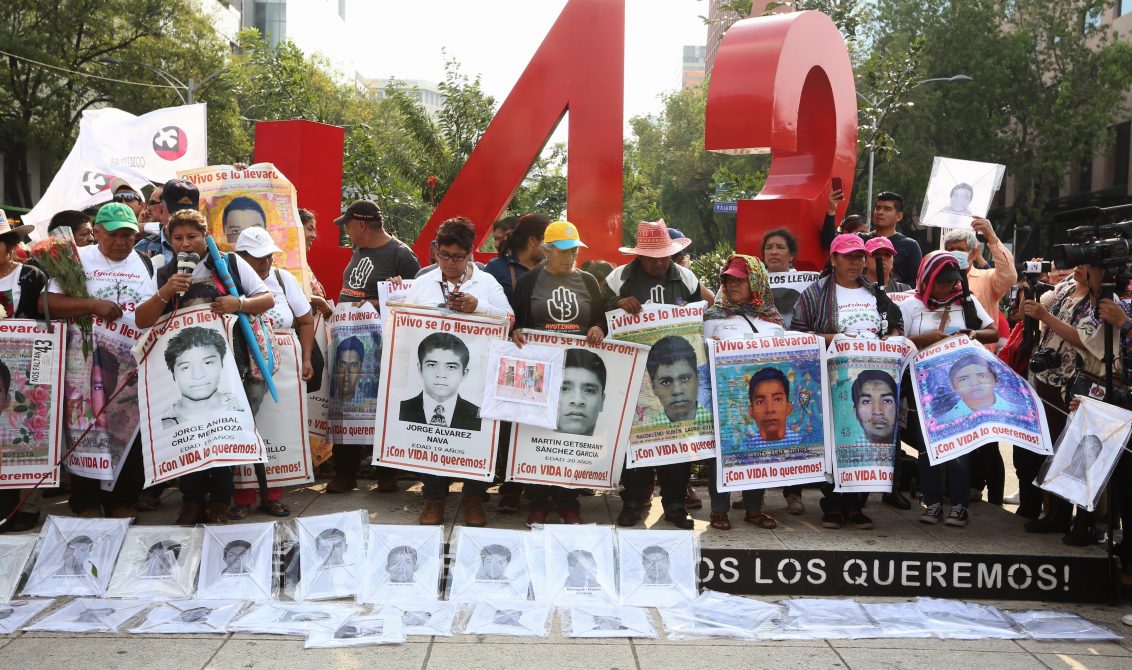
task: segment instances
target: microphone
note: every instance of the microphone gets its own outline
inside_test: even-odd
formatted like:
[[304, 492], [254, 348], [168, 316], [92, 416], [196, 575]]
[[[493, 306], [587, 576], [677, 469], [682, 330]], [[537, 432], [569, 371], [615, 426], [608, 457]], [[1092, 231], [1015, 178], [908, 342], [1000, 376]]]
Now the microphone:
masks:
[[[196, 266], [200, 260], [200, 256], [195, 253], [180, 252], [177, 256], [177, 262], [178, 274], [184, 274], [191, 275], [194, 271]], [[177, 295], [183, 297], [185, 291], [178, 291]]]

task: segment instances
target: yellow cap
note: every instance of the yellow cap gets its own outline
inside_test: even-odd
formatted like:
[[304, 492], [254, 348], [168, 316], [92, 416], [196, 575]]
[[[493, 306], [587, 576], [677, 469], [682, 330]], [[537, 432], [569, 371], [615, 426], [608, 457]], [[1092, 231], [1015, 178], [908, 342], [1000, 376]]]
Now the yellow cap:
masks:
[[556, 221], [549, 224], [545, 230], [544, 235], [544, 242], [563, 250], [571, 249], [579, 247], [588, 248], [585, 244], [581, 242], [576, 226], [568, 221]]

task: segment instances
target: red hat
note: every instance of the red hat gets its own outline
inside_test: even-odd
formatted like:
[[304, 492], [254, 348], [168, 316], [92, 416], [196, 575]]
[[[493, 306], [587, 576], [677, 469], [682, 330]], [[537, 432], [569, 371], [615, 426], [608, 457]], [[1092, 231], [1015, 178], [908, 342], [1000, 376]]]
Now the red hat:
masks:
[[689, 246], [692, 242], [689, 238], [672, 239], [669, 230], [664, 220], [654, 222], [638, 222], [637, 247], [620, 247], [619, 252], [626, 254], [630, 254], [655, 258], [665, 258], [673, 255]]
[[720, 274], [721, 281], [724, 276], [731, 276], [743, 279], [749, 279], [749, 267], [744, 259], [736, 256], [730, 259], [725, 265]]
[[831, 244], [830, 251], [836, 254], [847, 254], [857, 252], [868, 253], [865, 244], [859, 235], [853, 234], [842, 234], [835, 237]]
[[881, 236], [877, 236], [868, 240], [865, 246], [867, 253], [871, 255], [880, 250], [886, 250], [894, 255], [897, 253], [894, 246], [888, 238]]

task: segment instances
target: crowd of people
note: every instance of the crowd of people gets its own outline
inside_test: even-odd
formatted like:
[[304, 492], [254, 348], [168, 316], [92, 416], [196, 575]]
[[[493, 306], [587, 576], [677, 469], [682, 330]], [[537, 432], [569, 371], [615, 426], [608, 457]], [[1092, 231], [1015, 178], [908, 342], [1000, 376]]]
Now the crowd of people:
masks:
[[[48, 229], [70, 228], [89, 282], [90, 298], [67, 296], [20, 252], [31, 227], [0, 223], [0, 290], [8, 316], [28, 318], [93, 316], [146, 328], [176, 308], [207, 303], [218, 314], [263, 314], [276, 329], [295, 330], [301, 343], [303, 379], [313, 375], [313, 314], [330, 315], [329, 300], [378, 303], [379, 282], [415, 277], [406, 303], [509, 318], [513, 343], [522, 347], [531, 331], [573, 334], [599, 344], [609, 333], [605, 312], [618, 308], [634, 315], [650, 304], [682, 305], [706, 300], [704, 337], [716, 339], [795, 332], [875, 338], [905, 337], [921, 348], [962, 332], [1027, 373], [1015, 336], [1027, 318], [1038, 322], [1036, 347], [1053, 351], [1054, 365], [1028, 375], [1045, 403], [1051, 435], [1060, 434], [1069, 405], [1066, 389], [1078, 371], [1101, 373], [1105, 321], [1127, 336], [1132, 329], [1128, 308], [1101, 295], [1101, 269], [1084, 266], [1050, 272], [1051, 289], [1037, 300], [1028, 297], [1012, 255], [986, 219], [975, 217], [970, 228], [948, 231], [941, 250], [924, 254], [915, 240], [897, 231], [904, 216], [904, 199], [891, 191], [878, 194], [869, 226], [860, 215], [834, 220], [844, 194], [831, 188], [827, 215], [813, 227], [830, 254], [822, 274], [801, 292], [771, 287], [770, 275], [794, 271], [799, 245], [790, 225], [764, 233], [759, 256], [731, 254], [707, 284], [688, 268], [692, 240], [662, 222], [639, 222], [633, 246], [621, 247], [621, 264], [594, 259], [579, 267], [578, 255], [586, 246], [576, 225], [537, 214], [501, 219], [490, 228], [497, 253], [484, 264], [476, 262], [477, 223], [459, 216], [442, 222], [430, 247], [433, 265], [423, 268], [409, 247], [387, 230], [380, 207], [370, 200], [354, 201], [335, 222], [353, 247], [339, 296], [328, 296], [314, 275], [307, 292], [290, 273], [273, 268], [272, 259], [280, 250], [262, 226], [232, 230], [227, 267], [242, 297], [229, 296], [216, 279], [204, 242], [209, 233], [194, 184], [177, 179], [155, 187], [148, 198], [116, 179], [111, 201], [92, 212], [58, 212]], [[854, 383], [853, 399], [863, 426], [892, 427], [897, 413], [906, 418], [896, 437], [915, 452], [924, 523], [967, 526], [972, 495], [1003, 505], [1005, 465], [996, 441], [939, 466], [929, 464], [908, 382], [876, 377]], [[664, 522], [680, 529], [694, 527], [689, 511], [704, 505], [690, 484], [694, 468], [708, 475], [711, 529], [730, 530], [729, 510], [742, 509], [745, 523], [771, 530], [780, 523], [765, 511], [764, 490], [744, 491], [733, 504], [729, 493], [717, 491], [710, 461], [624, 469], [617, 525], [639, 525], [658, 487]], [[245, 518], [253, 508], [279, 517], [289, 514], [281, 489], [234, 491], [231, 468], [217, 467], [179, 478], [182, 506], [177, 523], [224, 523]], [[1032, 484], [1044, 457], [1016, 447], [1012, 460], [1019, 482], [1017, 514], [1026, 518], [1026, 532], [1062, 534], [1067, 543], [1081, 545], [1097, 542], [1096, 518]], [[68, 501], [76, 515], [126, 517], [156, 505], [162, 490], [142, 490], [141, 448], [135, 444], [112, 492], [102, 490], [97, 481], [71, 475]], [[542, 524], [554, 513], [566, 524], [582, 524], [580, 489], [503, 483], [499, 487], [498, 513], [517, 514], [525, 497], [529, 524]], [[708, 411], [696, 401], [696, 373], [676, 350], [659, 354], [647, 378], [671, 422]], [[828, 484], [819, 487], [822, 527], [872, 529], [875, 522], [864, 513], [867, 494], [837, 492]], [[358, 445], [335, 444], [329, 494], [355, 490], [364, 449]], [[758, 397], [766, 428], [789, 401], [789, 382], [769, 378], [751, 381], [752, 413]], [[451, 479], [424, 474], [421, 524], [443, 524]], [[488, 482], [462, 481], [463, 522], [471, 526], [488, 525]], [[904, 493], [913, 459], [897, 447], [893, 489], [881, 496], [883, 503], [907, 511], [913, 504]], [[423, 423], [454, 426], [467, 419], [457, 402], [418, 408]], [[39, 495], [32, 495], [4, 530], [31, 529], [39, 520]], [[92, 279], [106, 269], [130, 278], [128, 300]], [[788, 515], [806, 513], [803, 487], [786, 487], [782, 493]], [[253, 410], [264, 397], [264, 384], [243, 370], [244, 391]], [[561, 394], [562, 402], [576, 404], [580, 423], [592, 401], [580, 387]], [[378, 468], [377, 492], [397, 492], [399, 470]], [[204, 259], [191, 274], [177, 272], [175, 256], [184, 251]], [[973, 364], [956, 386], [981, 384], [991, 371]], [[318, 232], [314, 214], [300, 209], [308, 250]], [[12, 509], [19, 491], [0, 496], [0, 512]], [[507, 448], [499, 448], [498, 474], [505, 472]], [[500, 445], [507, 445], [512, 427], [502, 423]], [[467, 369], [467, 361], [452, 360], [447, 369]], [[429, 361], [443, 375], [445, 362]]]

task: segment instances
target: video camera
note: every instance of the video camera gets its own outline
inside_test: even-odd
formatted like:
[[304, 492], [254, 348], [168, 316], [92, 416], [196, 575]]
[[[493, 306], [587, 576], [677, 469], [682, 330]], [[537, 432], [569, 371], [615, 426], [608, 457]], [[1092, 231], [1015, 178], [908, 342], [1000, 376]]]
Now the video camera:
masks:
[[1066, 235], [1073, 243], [1052, 246], [1052, 257], [1057, 267], [1066, 269], [1084, 264], [1090, 266], [1107, 268], [1122, 267], [1132, 261], [1132, 221], [1124, 221], [1119, 223], [1083, 225], [1067, 230]]

